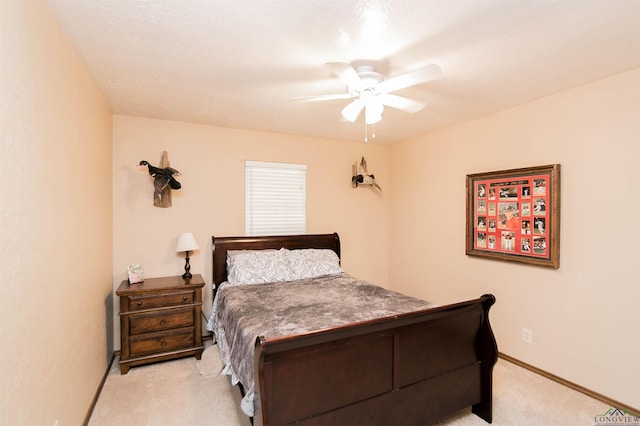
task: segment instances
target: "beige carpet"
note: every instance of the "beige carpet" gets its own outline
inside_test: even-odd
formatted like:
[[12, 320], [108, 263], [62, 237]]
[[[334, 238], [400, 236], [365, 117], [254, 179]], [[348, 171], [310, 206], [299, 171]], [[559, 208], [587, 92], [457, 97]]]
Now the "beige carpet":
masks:
[[249, 426], [251, 421], [240, 410], [240, 393], [237, 387], [231, 386], [228, 376], [219, 375], [222, 365], [217, 346], [208, 346], [199, 362], [194, 357], [131, 368], [128, 374], [121, 376], [117, 357], [111, 368], [89, 422], [91, 426], [129, 425], [178, 426], [218, 425]]
[[[222, 366], [216, 346], [209, 346], [200, 361], [192, 357], [145, 366], [131, 368], [127, 375], [120, 375], [117, 358], [110, 371], [89, 423], [93, 426], [127, 425], [174, 426], [192, 425], [245, 426], [250, 425], [249, 419], [239, 410], [240, 394], [238, 388], [230, 385], [229, 377], [218, 374]], [[594, 416], [604, 413], [610, 407], [600, 402], [504, 360], [500, 359], [494, 369], [494, 425], [538, 425], [542, 426], [559, 425], [575, 425], [594, 426]], [[473, 415], [468, 408], [439, 425], [488, 425], [484, 421]]]

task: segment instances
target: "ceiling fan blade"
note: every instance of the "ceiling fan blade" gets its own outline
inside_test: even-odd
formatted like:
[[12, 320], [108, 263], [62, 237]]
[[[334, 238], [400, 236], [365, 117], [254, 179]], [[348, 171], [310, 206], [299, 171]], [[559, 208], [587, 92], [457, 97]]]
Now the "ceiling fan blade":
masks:
[[381, 82], [376, 86], [376, 90], [380, 93], [388, 93], [408, 87], [424, 83], [435, 80], [441, 77], [442, 71], [438, 65], [432, 64], [421, 69], [401, 75], [397, 76]]
[[353, 98], [353, 95], [346, 93], [340, 94], [333, 94], [313, 96], [295, 97], [289, 98], [290, 100], [303, 103], [310, 102], [326, 101], [335, 100], [341, 100]]
[[365, 105], [360, 99], [356, 99], [346, 106], [341, 112], [342, 116], [346, 119], [351, 122], [355, 122], [355, 121], [364, 107]]
[[362, 80], [355, 70], [351, 64], [343, 62], [336, 61], [327, 63], [333, 70], [334, 73], [349, 87], [358, 87], [363, 84]]
[[403, 97], [387, 93], [383, 93], [378, 96], [383, 104], [390, 107], [411, 113], [417, 112], [423, 109], [424, 105], [423, 103]]

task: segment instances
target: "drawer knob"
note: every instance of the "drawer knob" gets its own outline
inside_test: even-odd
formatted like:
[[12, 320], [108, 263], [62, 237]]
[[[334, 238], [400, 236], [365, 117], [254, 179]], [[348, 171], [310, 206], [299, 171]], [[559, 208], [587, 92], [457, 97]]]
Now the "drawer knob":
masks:
[[160, 324], [162, 326], [166, 325], [166, 321], [165, 319], [161, 319]]
[[142, 306], [142, 302], [140, 301], [139, 301], [135, 304], [138, 306]]
[[183, 301], [185, 301], [186, 302], [188, 298], [186, 297], [188, 296], [183, 296]]
[[161, 341], [161, 346], [163, 347], [167, 346], [167, 342], [164, 340]]

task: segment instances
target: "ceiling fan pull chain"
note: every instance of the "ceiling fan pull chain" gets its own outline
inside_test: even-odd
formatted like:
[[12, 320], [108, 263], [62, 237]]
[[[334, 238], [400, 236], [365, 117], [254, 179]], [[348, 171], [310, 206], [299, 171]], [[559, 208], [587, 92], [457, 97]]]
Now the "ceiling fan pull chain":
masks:
[[[368, 124], [366, 120], [364, 121], [365, 127], [365, 136], [364, 141], [367, 142], [368, 142]], [[372, 128], [372, 139], [375, 139], [376, 135], [375, 134], [375, 123], [373, 123], [371, 124]]]

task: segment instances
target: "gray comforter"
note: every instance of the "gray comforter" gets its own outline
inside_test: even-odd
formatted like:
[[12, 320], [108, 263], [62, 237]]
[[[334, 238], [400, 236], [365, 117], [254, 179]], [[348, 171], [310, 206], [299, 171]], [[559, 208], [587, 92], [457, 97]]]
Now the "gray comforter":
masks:
[[224, 374], [231, 374], [233, 383], [241, 382], [247, 391], [242, 403], [243, 411], [251, 417], [254, 413], [253, 389], [254, 383], [253, 358], [255, 341], [258, 336], [273, 337], [291, 335], [420, 310], [435, 306], [431, 303], [394, 292], [344, 274], [297, 281], [250, 285], [239, 285], [233, 286], [223, 283], [218, 290], [208, 327], [215, 334], [225, 367]]

